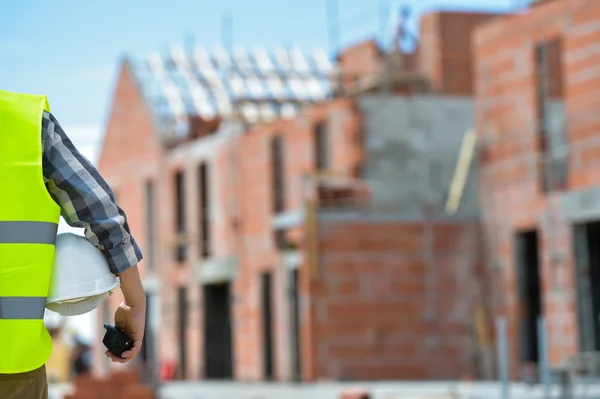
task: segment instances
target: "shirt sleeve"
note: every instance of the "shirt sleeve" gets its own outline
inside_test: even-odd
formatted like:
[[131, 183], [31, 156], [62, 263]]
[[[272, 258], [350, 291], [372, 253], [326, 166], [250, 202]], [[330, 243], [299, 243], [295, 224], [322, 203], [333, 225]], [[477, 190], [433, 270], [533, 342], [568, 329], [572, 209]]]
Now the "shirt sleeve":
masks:
[[43, 116], [42, 133], [43, 157], [43, 172], [46, 186], [51, 196], [61, 208], [61, 215], [71, 227], [84, 228], [87, 239], [105, 255], [112, 273], [117, 274], [139, 263], [142, 259], [141, 250], [131, 234], [126, 215], [117, 204], [114, 193], [95, 167], [75, 147], [53, 115], [45, 111]]

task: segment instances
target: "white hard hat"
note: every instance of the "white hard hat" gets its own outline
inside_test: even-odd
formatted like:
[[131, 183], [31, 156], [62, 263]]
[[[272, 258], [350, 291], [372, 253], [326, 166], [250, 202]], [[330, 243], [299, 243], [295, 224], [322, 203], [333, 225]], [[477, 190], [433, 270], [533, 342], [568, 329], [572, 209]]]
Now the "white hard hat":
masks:
[[107, 295], [119, 285], [119, 279], [110, 271], [107, 261], [100, 251], [84, 237], [69, 233], [62, 233], [57, 236], [50, 291], [46, 304], [46, 308], [63, 316], [72, 316], [87, 313], [95, 309], [106, 299]]

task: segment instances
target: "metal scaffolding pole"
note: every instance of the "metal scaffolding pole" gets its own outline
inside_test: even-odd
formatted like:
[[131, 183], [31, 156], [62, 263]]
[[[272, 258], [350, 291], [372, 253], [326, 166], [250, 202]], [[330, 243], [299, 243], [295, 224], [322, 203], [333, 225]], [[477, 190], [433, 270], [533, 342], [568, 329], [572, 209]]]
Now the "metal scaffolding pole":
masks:
[[[430, 144], [432, 139], [430, 126], [427, 121], [423, 120], [424, 124], [423, 137], [424, 135], [423, 164], [422, 168], [423, 176], [421, 189], [423, 228], [422, 255], [425, 263], [426, 273], [426, 308], [425, 317], [427, 322], [430, 326], [429, 335], [427, 342], [430, 349], [434, 349], [437, 345], [437, 340], [434, 332], [437, 321], [437, 277], [435, 261], [435, 238], [434, 225], [435, 211], [433, 202], [431, 164], [433, 157], [433, 150]], [[409, 98], [408, 101], [414, 102], [414, 98]]]
[[327, 24], [329, 36], [329, 51], [331, 55], [337, 52], [340, 45], [339, 40], [340, 33], [338, 7], [338, 0], [327, 0], [326, 6]]
[[509, 372], [509, 353], [507, 331], [507, 321], [506, 317], [498, 317], [496, 322], [497, 334], [497, 350], [498, 366], [499, 378], [501, 385], [501, 399], [510, 399]]
[[[393, 45], [388, 48], [384, 48], [384, 54], [382, 73], [382, 77], [380, 85], [380, 92], [383, 94], [389, 94], [390, 92], [391, 56], [394, 50]], [[385, 39], [388, 23], [390, 13], [389, 0], [380, 0], [379, 6], [380, 10], [381, 25], [380, 27], [381, 31], [382, 41]]]
[[540, 356], [539, 373], [539, 379], [543, 386], [543, 399], [550, 399], [550, 390], [551, 386], [549, 366], [548, 361], [548, 349], [546, 321], [544, 317], [539, 317], [537, 325], [538, 327], [538, 344], [539, 346], [538, 351]]

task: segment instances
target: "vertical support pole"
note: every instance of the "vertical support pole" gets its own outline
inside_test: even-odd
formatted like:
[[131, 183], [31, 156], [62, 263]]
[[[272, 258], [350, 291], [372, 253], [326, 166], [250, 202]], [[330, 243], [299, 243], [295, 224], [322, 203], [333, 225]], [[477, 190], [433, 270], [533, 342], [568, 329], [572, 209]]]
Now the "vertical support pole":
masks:
[[499, 376], [501, 387], [501, 399], [510, 399], [509, 374], [509, 360], [507, 334], [507, 322], [506, 317], [498, 317], [496, 322], [497, 336], [497, 347], [498, 369]]
[[540, 381], [543, 386], [543, 399], [550, 399], [550, 380], [548, 358], [548, 352], [547, 335], [546, 322], [545, 318], [542, 316], [538, 318], [538, 341], [539, 349], [538, 347], [539, 357], [539, 374]]
[[389, 39], [388, 35], [390, 27], [390, 21], [391, 17], [390, 12], [390, 7], [389, 0], [380, 0], [379, 3], [380, 32], [381, 37], [380, 40], [385, 51], [389, 49]]
[[306, 251], [307, 255], [306, 264], [309, 277], [309, 281], [315, 281], [319, 276], [318, 236], [318, 216], [319, 204], [315, 189], [319, 182], [319, 176], [312, 175], [303, 179], [303, 198], [305, 213], [306, 245]]
[[390, 56], [394, 48], [394, 43], [388, 43], [387, 33], [390, 19], [390, 11], [389, 0], [380, 0], [379, 5], [381, 40], [384, 53], [382, 76], [380, 87], [381, 94], [389, 94], [390, 92]]
[[[109, 307], [110, 303], [107, 298], [100, 306], [101, 306], [101, 311], [103, 322], [104, 323], [112, 324], [110, 311]], [[109, 358], [105, 356], [102, 356], [103, 361], [102, 364], [102, 373], [107, 375], [110, 371], [110, 364], [111, 362]]]
[[222, 15], [222, 22], [221, 29], [222, 29], [221, 33], [223, 45], [228, 52], [231, 52], [233, 47], [233, 18], [231, 13], [227, 12]]
[[[340, 23], [338, 13], [338, 0], [326, 0], [326, 14], [327, 28], [329, 43], [329, 58], [336, 58], [339, 50]], [[341, 91], [346, 77], [348, 77], [346, 72], [341, 72], [332, 75], [329, 84], [333, 85], [332, 95], [335, 96]]]
[[329, 49], [330, 55], [336, 54], [339, 49], [340, 44], [339, 41], [340, 32], [338, 12], [338, 0], [327, 0], [326, 6], [328, 26], [329, 40]]
[[149, 385], [155, 389], [159, 388], [160, 384], [158, 372], [158, 350], [156, 337], [158, 336], [159, 324], [158, 320], [159, 316], [157, 310], [158, 310], [157, 303], [158, 297], [154, 290], [147, 292], [147, 324], [146, 328], [147, 332], [146, 337], [147, 351], [146, 378]]
[[[435, 240], [435, 221], [437, 209], [434, 206], [432, 170], [436, 149], [430, 144], [432, 141], [431, 126], [428, 120], [422, 119], [418, 122], [422, 123], [425, 139], [422, 160], [423, 164], [422, 169], [423, 177], [420, 182], [422, 193], [421, 201], [423, 220], [422, 245], [422, 256], [425, 263], [426, 271], [426, 307], [425, 316], [428, 326], [427, 348], [432, 349], [437, 348], [438, 342], [438, 332], [437, 328], [438, 318], [437, 304], [438, 300], [437, 285], [438, 279], [436, 267]], [[410, 102], [417, 108], [416, 99], [409, 99]]]

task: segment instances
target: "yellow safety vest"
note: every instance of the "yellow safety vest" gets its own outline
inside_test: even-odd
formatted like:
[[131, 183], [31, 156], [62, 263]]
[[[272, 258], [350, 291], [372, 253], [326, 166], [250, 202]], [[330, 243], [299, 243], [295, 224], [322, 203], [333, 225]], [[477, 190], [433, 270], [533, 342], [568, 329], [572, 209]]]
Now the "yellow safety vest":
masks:
[[44, 365], [51, 355], [52, 342], [43, 322], [46, 299], [49, 291], [57, 230], [60, 216], [60, 208], [53, 200], [45, 187], [42, 166], [42, 151], [41, 134], [43, 111], [50, 109], [45, 96], [29, 95], [0, 91], [0, 373], [7, 374], [31, 371]]

